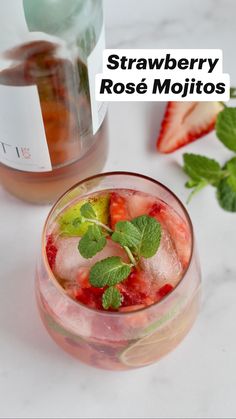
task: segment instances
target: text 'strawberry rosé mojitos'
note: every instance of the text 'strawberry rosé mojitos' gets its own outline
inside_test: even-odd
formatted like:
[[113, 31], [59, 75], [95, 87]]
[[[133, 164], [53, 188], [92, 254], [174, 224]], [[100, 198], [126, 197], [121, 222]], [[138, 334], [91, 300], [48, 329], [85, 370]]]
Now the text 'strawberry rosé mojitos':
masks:
[[37, 271], [36, 289], [38, 305], [42, 319], [50, 335], [62, 348], [82, 361], [94, 366], [107, 369], [121, 370], [143, 366], [153, 363], [169, 352], [180, 342], [190, 329], [198, 313], [200, 294], [200, 274], [191, 222], [187, 213], [180, 201], [165, 187], [151, 178], [136, 174], [121, 172], [115, 172], [95, 176], [80, 183], [66, 193], [55, 205], [49, 215], [44, 229], [42, 248], [42, 259]]

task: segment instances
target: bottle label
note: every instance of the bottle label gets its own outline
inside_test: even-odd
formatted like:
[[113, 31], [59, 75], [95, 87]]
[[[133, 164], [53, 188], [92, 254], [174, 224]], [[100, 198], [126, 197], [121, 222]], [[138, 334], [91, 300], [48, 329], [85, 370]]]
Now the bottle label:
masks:
[[103, 25], [100, 36], [97, 43], [95, 47], [88, 57], [87, 62], [89, 82], [90, 93], [91, 109], [92, 114], [93, 134], [95, 134], [99, 128], [103, 121], [105, 117], [107, 109], [107, 103], [105, 102], [96, 101], [95, 96], [95, 75], [98, 73], [102, 73], [102, 69], [103, 51], [105, 48], [105, 30]]
[[0, 162], [10, 167], [20, 170], [32, 172], [38, 172], [51, 171], [52, 169], [42, 116], [38, 92], [36, 86], [4, 86], [0, 85]]

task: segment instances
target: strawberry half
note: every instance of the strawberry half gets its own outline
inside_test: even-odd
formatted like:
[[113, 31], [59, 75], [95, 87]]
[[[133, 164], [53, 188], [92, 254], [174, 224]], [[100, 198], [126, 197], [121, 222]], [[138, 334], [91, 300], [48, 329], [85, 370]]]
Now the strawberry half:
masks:
[[163, 153], [170, 153], [183, 146], [194, 141], [210, 132], [214, 129], [217, 116], [219, 112], [223, 109], [223, 105], [218, 102], [169, 102], [166, 109], [159, 136], [157, 140], [157, 149]]

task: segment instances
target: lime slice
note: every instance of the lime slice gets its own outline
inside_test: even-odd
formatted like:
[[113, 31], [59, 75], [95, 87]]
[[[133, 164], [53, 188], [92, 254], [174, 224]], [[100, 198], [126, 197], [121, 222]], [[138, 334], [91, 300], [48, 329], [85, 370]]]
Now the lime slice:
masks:
[[104, 224], [108, 224], [109, 218], [109, 194], [105, 194], [97, 197], [95, 195], [94, 197], [79, 201], [79, 202], [65, 210], [58, 220], [60, 233], [66, 236], [82, 236], [86, 232], [88, 227], [91, 223], [86, 222], [80, 223], [81, 216], [80, 213], [80, 209], [85, 203], [89, 202], [92, 206], [96, 214], [98, 220]]
[[173, 328], [166, 328], [156, 331], [152, 334], [145, 337], [139, 340], [133, 344], [123, 351], [120, 357], [121, 362], [127, 366], [134, 368], [140, 367], [151, 364], [159, 359], [174, 348], [182, 339], [185, 335], [189, 328], [189, 322], [182, 322], [181, 326], [177, 329]]

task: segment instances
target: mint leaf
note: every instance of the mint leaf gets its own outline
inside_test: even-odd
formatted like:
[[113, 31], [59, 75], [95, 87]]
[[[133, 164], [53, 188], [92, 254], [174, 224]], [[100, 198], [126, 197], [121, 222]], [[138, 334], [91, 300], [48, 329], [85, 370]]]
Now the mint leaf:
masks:
[[183, 156], [184, 164], [184, 170], [190, 177], [194, 181], [199, 182], [205, 180], [212, 184], [216, 183], [221, 179], [222, 175], [222, 171], [220, 166], [218, 162], [214, 160], [201, 155], [185, 153]]
[[161, 236], [161, 226], [159, 222], [154, 218], [146, 215], [141, 216], [137, 217], [130, 222], [139, 230], [140, 234], [140, 240], [138, 244], [137, 249], [138, 256], [142, 256], [146, 258], [152, 257], [157, 251], [160, 244]]
[[129, 248], [132, 252], [138, 256], [142, 256], [147, 258], [153, 256], [156, 252], [159, 246], [161, 237], [161, 226], [155, 218], [145, 215], [133, 219], [130, 223], [129, 221], [121, 221], [117, 223], [115, 227], [115, 231], [112, 235], [112, 239], [119, 244], [125, 248]]
[[94, 224], [94, 225], [88, 227], [88, 229], [84, 236], [80, 240], [78, 245], [78, 249], [80, 253], [83, 257], [87, 259], [92, 257], [102, 250], [105, 247], [106, 243], [106, 239], [103, 234], [101, 227], [98, 226]]
[[233, 192], [236, 193], [236, 177], [234, 176], [230, 176], [226, 179], [228, 184]]
[[229, 149], [233, 151], [236, 151], [236, 108], [231, 108], [233, 107], [228, 108], [228, 107], [219, 113], [219, 114], [217, 118], [216, 125], [216, 133], [220, 141]]
[[130, 222], [128, 221], [120, 221], [116, 223], [115, 227], [115, 231], [112, 235], [112, 240], [118, 243], [122, 246], [125, 247], [129, 247], [129, 248], [134, 251], [138, 249], [137, 248], [140, 242], [141, 238], [141, 234], [137, 227]]
[[90, 219], [96, 219], [97, 217], [95, 212], [91, 204], [89, 203], [85, 203], [80, 209], [80, 214], [81, 212], [82, 217]]
[[222, 180], [219, 185], [217, 191], [217, 197], [221, 207], [227, 211], [234, 212], [236, 212], [236, 157], [234, 157], [227, 162], [226, 163], [224, 167], [225, 171], [225, 172], [228, 176], [223, 179]]
[[103, 308], [107, 310], [108, 309], [111, 307], [112, 308], [117, 309], [119, 308], [121, 304], [122, 298], [120, 291], [115, 287], [111, 286], [112, 287], [107, 288], [103, 294], [102, 298], [102, 302]]
[[229, 174], [235, 177], [236, 177], [236, 157], [234, 157], [228, 161], [225, 165], [225, 168]]
[[218, 201], [221, 207], [225, 210], [231, 212], [236, 212], [236, 177], [231, 175], [230, 176], [222, 180], [219, 184], [217, 190], [217, 195]]
[[89, 280], [91, 284], [96, 287], [103, 287], [107, 285], [112, 286], [122, 281], [130, 275], [131, 269], [130, 265], [123, 262], [121, 258], [115, 256], [113, 257], [109, 257], [98, 262], [91, 268], [90, 273]]

